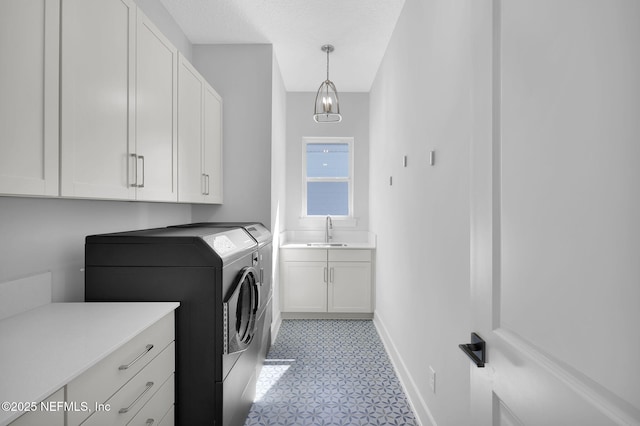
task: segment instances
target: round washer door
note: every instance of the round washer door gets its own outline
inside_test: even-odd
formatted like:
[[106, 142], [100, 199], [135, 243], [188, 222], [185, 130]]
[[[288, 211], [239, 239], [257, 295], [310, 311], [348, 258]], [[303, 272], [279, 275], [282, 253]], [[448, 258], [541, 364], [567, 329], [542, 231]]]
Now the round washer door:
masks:
[[255, 332], [257, 311], [259, 304], [259, 284], [257, 271], [252, 267], [246, 267], [240, 273], [233, 292], [224, 304], [224, 353], [228, 354], [243, 351], [248, 347], [253, 339]]

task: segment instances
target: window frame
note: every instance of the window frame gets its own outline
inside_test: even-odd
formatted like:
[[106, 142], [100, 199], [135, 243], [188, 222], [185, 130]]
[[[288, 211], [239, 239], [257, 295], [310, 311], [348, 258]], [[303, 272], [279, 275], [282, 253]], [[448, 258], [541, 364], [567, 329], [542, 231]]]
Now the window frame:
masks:
[[[342, 219], [353, 219], [354, 217], [354, 159], [354, 137], [302, 137], [302, 206], [301, 217], [307, 219], [322, 218], [328, 215], [311, 215], [307, 214], [307, 184], [310, 182], [347, 182], [348, 186], [348, 215], [329, 215], [333, 218]], [[324, 178], [312, 177], [307, 177], [307, 146], [310, 144], [347, 144], [349, 152], [349, 176], [345, 178], [339, 177], [328, 177]]]

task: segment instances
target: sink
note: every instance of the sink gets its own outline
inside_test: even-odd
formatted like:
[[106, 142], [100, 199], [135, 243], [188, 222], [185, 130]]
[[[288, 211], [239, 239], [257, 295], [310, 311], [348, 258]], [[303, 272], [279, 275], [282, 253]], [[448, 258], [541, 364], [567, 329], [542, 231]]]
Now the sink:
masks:
[[348, 245], [345, 243], [331, 243], [320, 242], [316, 243], [307, 243], [307, 246], [312, 247], [345, 247]]

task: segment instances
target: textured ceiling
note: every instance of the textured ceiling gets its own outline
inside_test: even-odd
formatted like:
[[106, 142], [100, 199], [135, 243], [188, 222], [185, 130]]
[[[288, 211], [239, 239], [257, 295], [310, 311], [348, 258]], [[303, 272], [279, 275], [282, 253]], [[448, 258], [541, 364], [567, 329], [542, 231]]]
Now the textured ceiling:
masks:
[[334, 44], [335, 50], [330, 56], [330, 78], [335, 84], [339, 92], [369, 92], [372, 83], [405, 0], [160, 0], [193, 44], [272, 43], [279, 64], [287, 91], [316, 91], [326, 76], [326, 54], [320, 50], [323, 44]]

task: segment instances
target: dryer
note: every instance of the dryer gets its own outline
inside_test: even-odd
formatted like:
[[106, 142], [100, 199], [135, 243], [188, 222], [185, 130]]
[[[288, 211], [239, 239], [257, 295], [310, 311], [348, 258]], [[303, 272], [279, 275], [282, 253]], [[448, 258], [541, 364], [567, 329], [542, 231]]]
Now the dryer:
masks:
[[273, 258], [272, 235], [270, 231], [261, 222], [201, 222], [191, 224], [177, 225], [176, 228], [193, 227], [230, 228], [241, 228], [251, 235], [258, 245], [261, 298], [258, 312], [257, 329], [257, 334], [256, 338], [260, 342], [258, 348], [251, 350], [255, 352], [257, 371], [256, 376], [258, 376], [271, 344], [272, 304], [273, 289], [272, 282]]
[[238, 426], [243, 424], [252, 404], [255, 392], [255, 363], [250, 356], [245, 356], [256, 344], [257, 322], [261, 296], [257, 244], [243, 228], [187, 227], [183, 228], [164, 228], [89, 236], [85, 239], [85, 301], [180, 301], [181, 305], [176, 312], [176, 425], [213, 425]]

